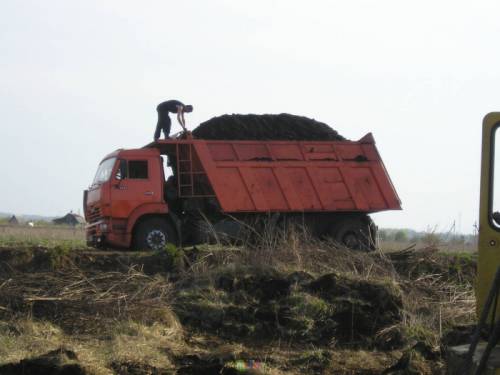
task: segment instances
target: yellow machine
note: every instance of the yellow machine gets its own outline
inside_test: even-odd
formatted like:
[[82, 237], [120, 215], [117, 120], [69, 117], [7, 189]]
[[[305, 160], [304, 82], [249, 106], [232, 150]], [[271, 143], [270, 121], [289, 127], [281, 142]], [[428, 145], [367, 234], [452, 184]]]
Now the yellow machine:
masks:
[[[500, 233], [500, 112], [494, 112], [485, 116], [483, 121], [482, 138], [479, 226], [478, 251], [478, 264], [476, 284], [476, 307], [478, 319], [478, 325], [472, 339], [471, 344], [452, 348], [448, 351], [448, 374], [500, 375]], [[489, 332], [488, 342], [482, 340], [485, 332]]]
[[[495, 220], [500, 218], [493, 213], [500, 212], [500, 112], [494, 112], [485, 116], [483, 123], [481, 166], [480, 201], [479, 222], [478, 255], [478, 265], [476, 287], [477, 308], [478, 316], [480, 316], [493, 282], [497, 269], [500, 265], [500, 223]], [[500, 317], [500, 306], [497, 306], [496, 315]]]

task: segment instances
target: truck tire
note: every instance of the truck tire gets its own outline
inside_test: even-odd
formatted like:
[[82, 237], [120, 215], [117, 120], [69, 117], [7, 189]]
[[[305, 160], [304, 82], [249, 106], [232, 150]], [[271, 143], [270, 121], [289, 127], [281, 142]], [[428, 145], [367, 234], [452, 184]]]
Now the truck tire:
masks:
[[339, 244], [353, 250], [370, 251], [375, 250], [375, 243], [374, 239], [375, 237], [373, 231], [375, 227], [369, 217], [350, 217], [338, 221], [331, 230], [333, 240]]
[[164, 249], [169, 242], [177, 246], [178, 242], [176, 232], [168, 220], [158, 217], [153, 218], [149, 218], [139, 223], [134, 235], [134, 249], [139, 250], [159, 250]]

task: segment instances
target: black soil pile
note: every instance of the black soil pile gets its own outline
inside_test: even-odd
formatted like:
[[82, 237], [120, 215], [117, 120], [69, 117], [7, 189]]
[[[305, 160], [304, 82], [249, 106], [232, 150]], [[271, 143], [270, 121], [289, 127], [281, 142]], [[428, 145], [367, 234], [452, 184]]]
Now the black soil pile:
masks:
[[171, 375], [173, 374], [171, 370], [163, 369], [155, 367], [145, 363], [138, 363], [131, 361], [127, 361], [123, 362], [112, 362], [109, 367], [113, 370], [115, 374], [122, 375]]
[[401, 322], [402, 299], [400, 291], [396, 286], [351, 279], [332, 273], [315, 278], [311, 275], [300, 275], [298, 281], [296, 272], [289, 275], [279, 273], [272, 269], [266, 271], [249, 269], [219, 274], [215, 278], [215, 285], [192, 283], [189, 288], [184, 287], [178, 294], [174, 308], [182, 323], [200, 332], [216, 334], [229, 339], [240, 339], [244, 337], [256, 340], [273, 340], [280, 339], [291, 340], [296, 344], [313, 344], [318, 345], [336, 342], [341, 346], [387, 349], [399, 346], [403, 344], [398, 337], [380, 342], [375, 338], [378, 332]]
[[42, 374], [47, 375], [86, 375], [87, 373], [79, 363], [76, 354], [72, 351], [64, 348], [60, 348], [37, 357], [24, 359], [17, 363], [12, 363], [0, 366], [0, 374], [7, 375], [16, 375], [20, 374], [27, 375], [38, 375]]
[[346, 139], [340, 135], [336, 131], [326, 124], [310, 118], [283, 113], [281, 114], [265, 114], [261, 115], [251, 114], [236, 114], [219, 116], [202, 123], [196, 128], [192, 132], [195, 138], [217, 140], [322, 140], [342, 141]]

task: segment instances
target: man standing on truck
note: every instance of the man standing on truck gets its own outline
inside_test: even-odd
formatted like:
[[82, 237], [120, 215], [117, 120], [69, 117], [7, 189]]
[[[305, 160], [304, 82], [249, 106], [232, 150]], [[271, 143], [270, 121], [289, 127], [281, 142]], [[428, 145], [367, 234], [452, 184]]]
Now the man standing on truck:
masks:
[[166, 140], [169, 136], [171, 127], [171, 120], [168, 113], [176, 113], [179, 124], [185, 129], [184, 112], [190, 113], [193, 109], [193, 105], [185, 105], [181, 102], [177, 100], [169, 100], [161, 103], [157, 106], [158, 118], [157, 126], [154, 135], [154, 140], [157, 141], [160, 137], [162, 129]]

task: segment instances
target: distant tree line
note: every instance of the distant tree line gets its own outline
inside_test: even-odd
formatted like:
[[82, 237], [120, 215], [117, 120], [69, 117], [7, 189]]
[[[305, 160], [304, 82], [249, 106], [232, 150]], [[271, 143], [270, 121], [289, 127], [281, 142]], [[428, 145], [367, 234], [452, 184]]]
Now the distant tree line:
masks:
[[413, 243], [419, 242], [431, 245], [447, 244], [456, 245], [475, 245], [477, 240], [477, 236], [473, 234], [465, 234], [449, 232], [437, 232], [431, 229], [419, 232], [411, 229], [391, 229], [383, 228], [378, 231], [379, 238], [381, 241], [390, 242]]

